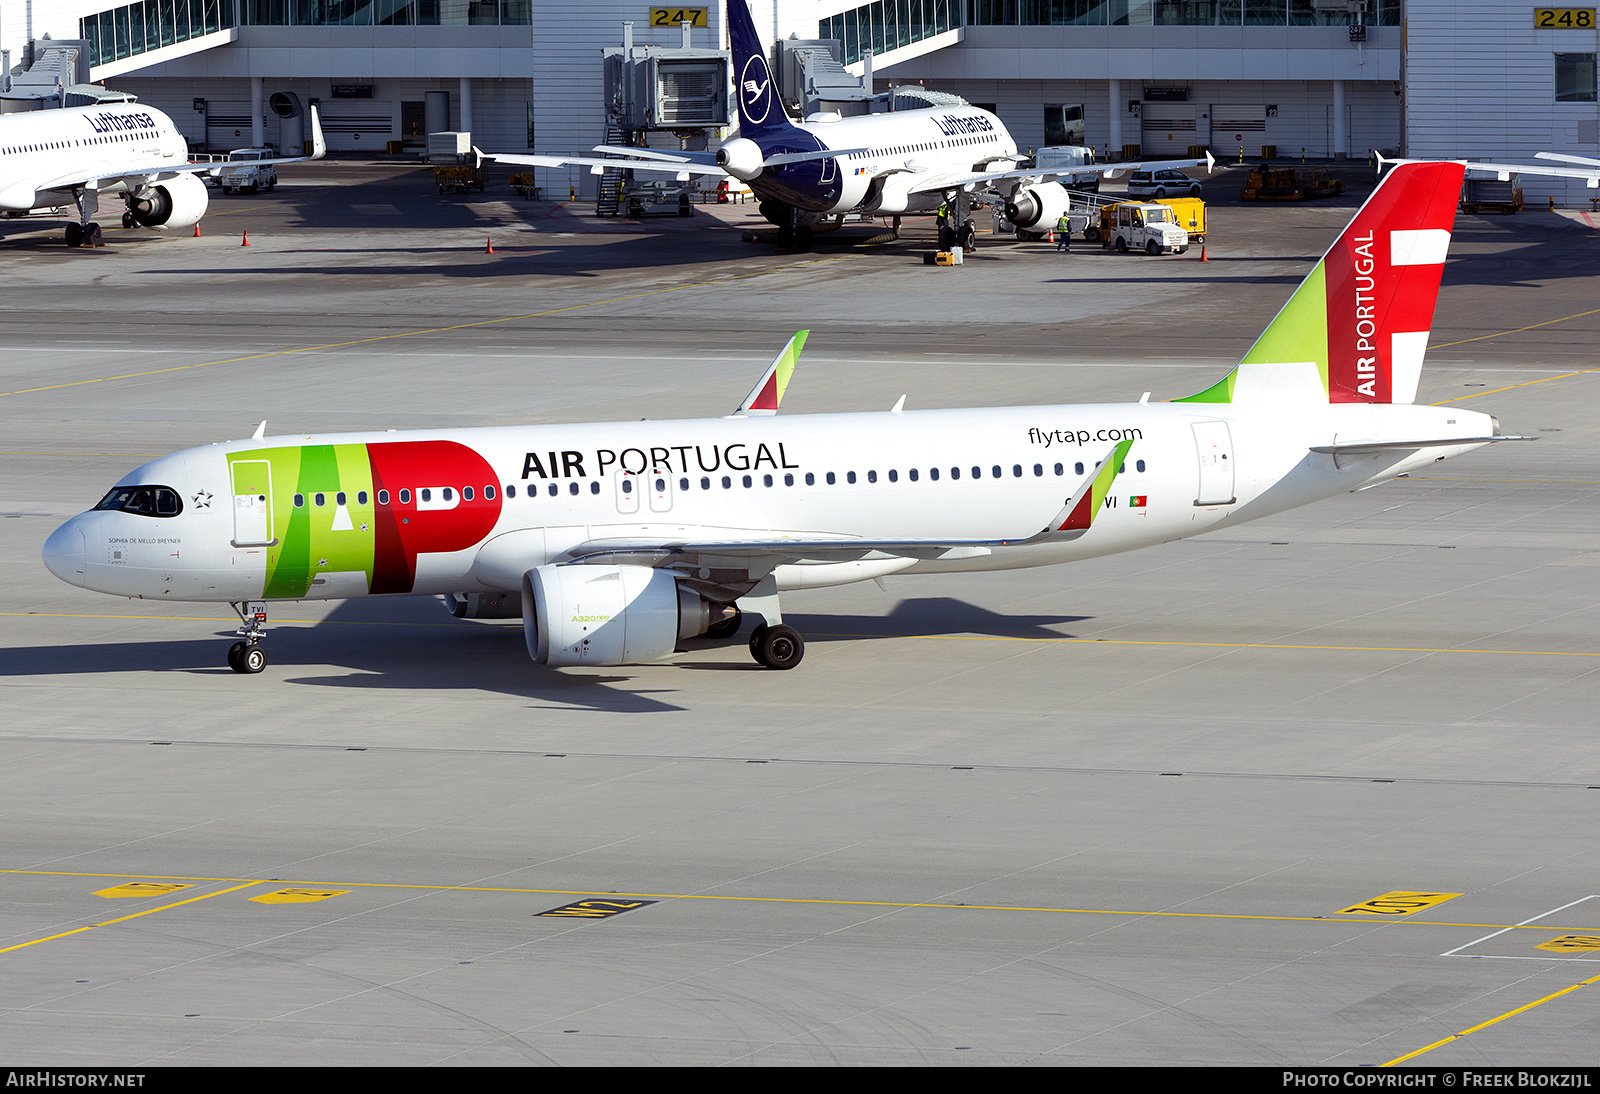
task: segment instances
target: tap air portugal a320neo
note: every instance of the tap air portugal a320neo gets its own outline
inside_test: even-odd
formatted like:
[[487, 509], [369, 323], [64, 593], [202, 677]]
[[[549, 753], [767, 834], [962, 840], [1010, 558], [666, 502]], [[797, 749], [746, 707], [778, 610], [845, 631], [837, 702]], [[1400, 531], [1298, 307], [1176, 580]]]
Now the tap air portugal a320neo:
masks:
[[781, 620], [780, 593], [893, 575], [1045, 566], [1152, 545], [1244, 522], [1392, 478], [1503, 438], [1489, 414], [1413, 404], [1463, 176], [1460, 163], [1406, 163], [1390, 172], [1234, 370], [1203, 392], [1167, 403], [1092, 404], [787, 416], [775, 414], [805, 337], [797, 334], [736, 412], [724, 418], [281, 437], [219, 443], [154, 460], [125, 476], [94, 509], [63, 524], [44, 544], [45, 565], [66, 583], [143, 600], [230, 601], [244, 622], [228, 660], [238, 672], [257, 672], [267, 663], [261, 640], [270, 601], [397, 595], [442, 596], [459, 617], [522, 617], [529, 656], [544, 666], [615, 665], [667, 658], [684, 638], [732, 635], [745, 612], [759, 617], [749, 647], [760, 664], [791, 669], [803, 656], [803, 637]]

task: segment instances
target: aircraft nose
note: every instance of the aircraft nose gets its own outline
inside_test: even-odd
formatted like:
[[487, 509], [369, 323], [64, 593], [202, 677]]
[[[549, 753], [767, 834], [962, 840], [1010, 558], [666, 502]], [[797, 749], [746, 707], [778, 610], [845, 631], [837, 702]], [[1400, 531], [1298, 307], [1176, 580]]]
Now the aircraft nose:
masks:
[[85, 584], [85, 541], [79, 520], [75, 518], [60, 527], [48, 537], [42, 551], [43, 562], [53, 575], [66, 582], [81, 587]]

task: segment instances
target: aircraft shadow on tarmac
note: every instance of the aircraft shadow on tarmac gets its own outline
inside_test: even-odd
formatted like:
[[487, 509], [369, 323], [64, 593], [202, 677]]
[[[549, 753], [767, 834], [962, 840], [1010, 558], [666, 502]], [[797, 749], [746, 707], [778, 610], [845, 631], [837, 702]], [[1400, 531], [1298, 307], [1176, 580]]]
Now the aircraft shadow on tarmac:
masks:
[[[672, 660], [651, 667], [609, 667], [604, 674], [548, 670], [529, 661], [521, 626], [512, 619], [499, 624], [450, 620], [434, 598], [380, 598], [340, 603], [325, 619], [312, 625], [288, 624], [269, 628], [265, 643], [272, 660], [267, 670], [291, 685], [412, 691], [487, 691], [569, 707], [617, 713], [642, 713], [683, 709], [661, 698], [676, 688], [648, 686], [667, 682], [663, 669], [769, 672], [747, 657], [709, 661], [695, 655], [728, 646], [743, 654], [745, 634], [719, 643], [694, 639]], [[889, 614], [853, 616], [788, 614], [785, 619], [815, 644], [885, 638], [965, 634], [1027, 639], [1071, 638], [1061, 627], [1089, 617], [1052, 615], [1005, 616], [951, 597], [900, 600]], [[0, 666], [0, 677], [81, 675], [86, 673], [175, 672], [206, 676], [234, 677], [223, 661], [227, 646], [234, 640], [231, 629], [212, 630], [198, 619], [194, 639], [11, 647]], [[318, 676], [305, 674], [318, 669], [334, 669]]]

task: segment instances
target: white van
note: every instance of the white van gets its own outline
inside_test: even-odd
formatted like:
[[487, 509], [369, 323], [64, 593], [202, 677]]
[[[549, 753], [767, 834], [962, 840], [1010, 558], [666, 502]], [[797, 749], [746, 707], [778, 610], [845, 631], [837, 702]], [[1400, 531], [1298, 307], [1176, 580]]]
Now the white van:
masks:
[[[1093, 148], [1080, 145], [1058, 145], [1039, 148], [1035, 156], [1035, 169], [1043, 171], [1053, 171], [1075, 166], [1095, 164], [1096, 160]], [[1058, 181], [1067, 188], [1079, 192], [1099, 192], [1101, 176], [1099, 172], [1084, 172], [1076, 174], [1063, 176]]]
[[277, 154], [271, 147], [236, 149], [228, 154], [228, 162], [218, 173], [216, 180], [223, 193], [237, 193], [247, 189], [253, 192], [274, 189], [277, 181], [276, 167], [271, 164], [260, 164], [254, 161], [275, 159]]

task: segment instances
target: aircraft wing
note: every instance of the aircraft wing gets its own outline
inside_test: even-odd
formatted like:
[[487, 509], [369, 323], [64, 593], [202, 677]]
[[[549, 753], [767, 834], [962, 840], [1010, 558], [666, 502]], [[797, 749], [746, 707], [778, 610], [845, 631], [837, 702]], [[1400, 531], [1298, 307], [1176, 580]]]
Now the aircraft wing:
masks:
[[1208, 152], [1203, 159], [1125, 161], [1112, 164], [1087, 164], [1040, 170], [1036, 168], [1015, 169], [1000, 171], [962, 173], [947, 173], [927, 178], [911, 189], [911, 193], [926, 193], [980, 186], [987, 188], [1010, 181], [1020, 184], [1025, 181], [1050, 182], [1066, 177], [1094, 173], [1113, 178], [1122, 173], [1140, 170], [1163, 170], [1205, 166], [1209, 173], [1214, 167], [1214, 157]]
[[716, 153], [700, 151], [666, 151], [641, 147], [600, 145], [590, 150], [603, 156], [623, 154], [629, 157], [635, 157], [706, 166], [716, 164]]
[[[110, 165], [91, 174], [79, 172], [61, 176], [41, 184], [32, 184], [38, 191], [64, 191], [85, 188], [100, 190], [115, 190], [120, 186], [131, 190], [185, 174], [215, 175], [224, 168], [236, 165], [228, 160], [165, 165], [153, 168], [146, 163], [126, 167]], [[320, 159], [326, 155], [326, 145], [317, 105], [311, 107], [313, 152], [307, 155], [237, 162], [251, 166], [264, 165], [280, 165]]]
[[660, 158], [602, 157], [579, 154], [532, 154], [480, 153], [481, 158], [512, 165], [543, 167], [587, 166], [593, 174], [600, 174], [607, 169], [622, 169], [674, 175], [681, 181], [692, 175], [725, 176], [727, 172], [713, 163], [701, 163]]
[[[1584, 180], [1589, 188], [1600, 188], [1600, 161], [1588, 160], [1583, 157], [1559, 156], [1551, 153], [1539, 153], [1535, 157], [1589, 165], [1567, 167], [1536, 164], [1518, 164], [1478, 161], [1455, 161], [1463, 164], [1469, 172], [1492, 173], [1501, 181], [1508, 181], [1512, 175], [1524, 175]], [[1378, 165], [1380, 172], [1384, 166], [1395, 166], [1408, 163], [1437, 162], [1422, 160], [1400, 159], [1388, 159], [1378, 156]]]
[[849, 562], [875, 556], [926, 559], [980, 557], [994, 548], [1067, 541], [1081, 537], [1090, 529], [1134, 441], [1128, 439], [1117, 443], [1051, 519], [1037, 530], [1013, 536], [873, 539], [810, 531], [770, 531], [714, 530], [706, 539], [627, 537], [593, 539], [566, 552], [569, 562], [588, 564], [626, 564], [690, 570], [742, 569], [756, 580], [783, 564]]

